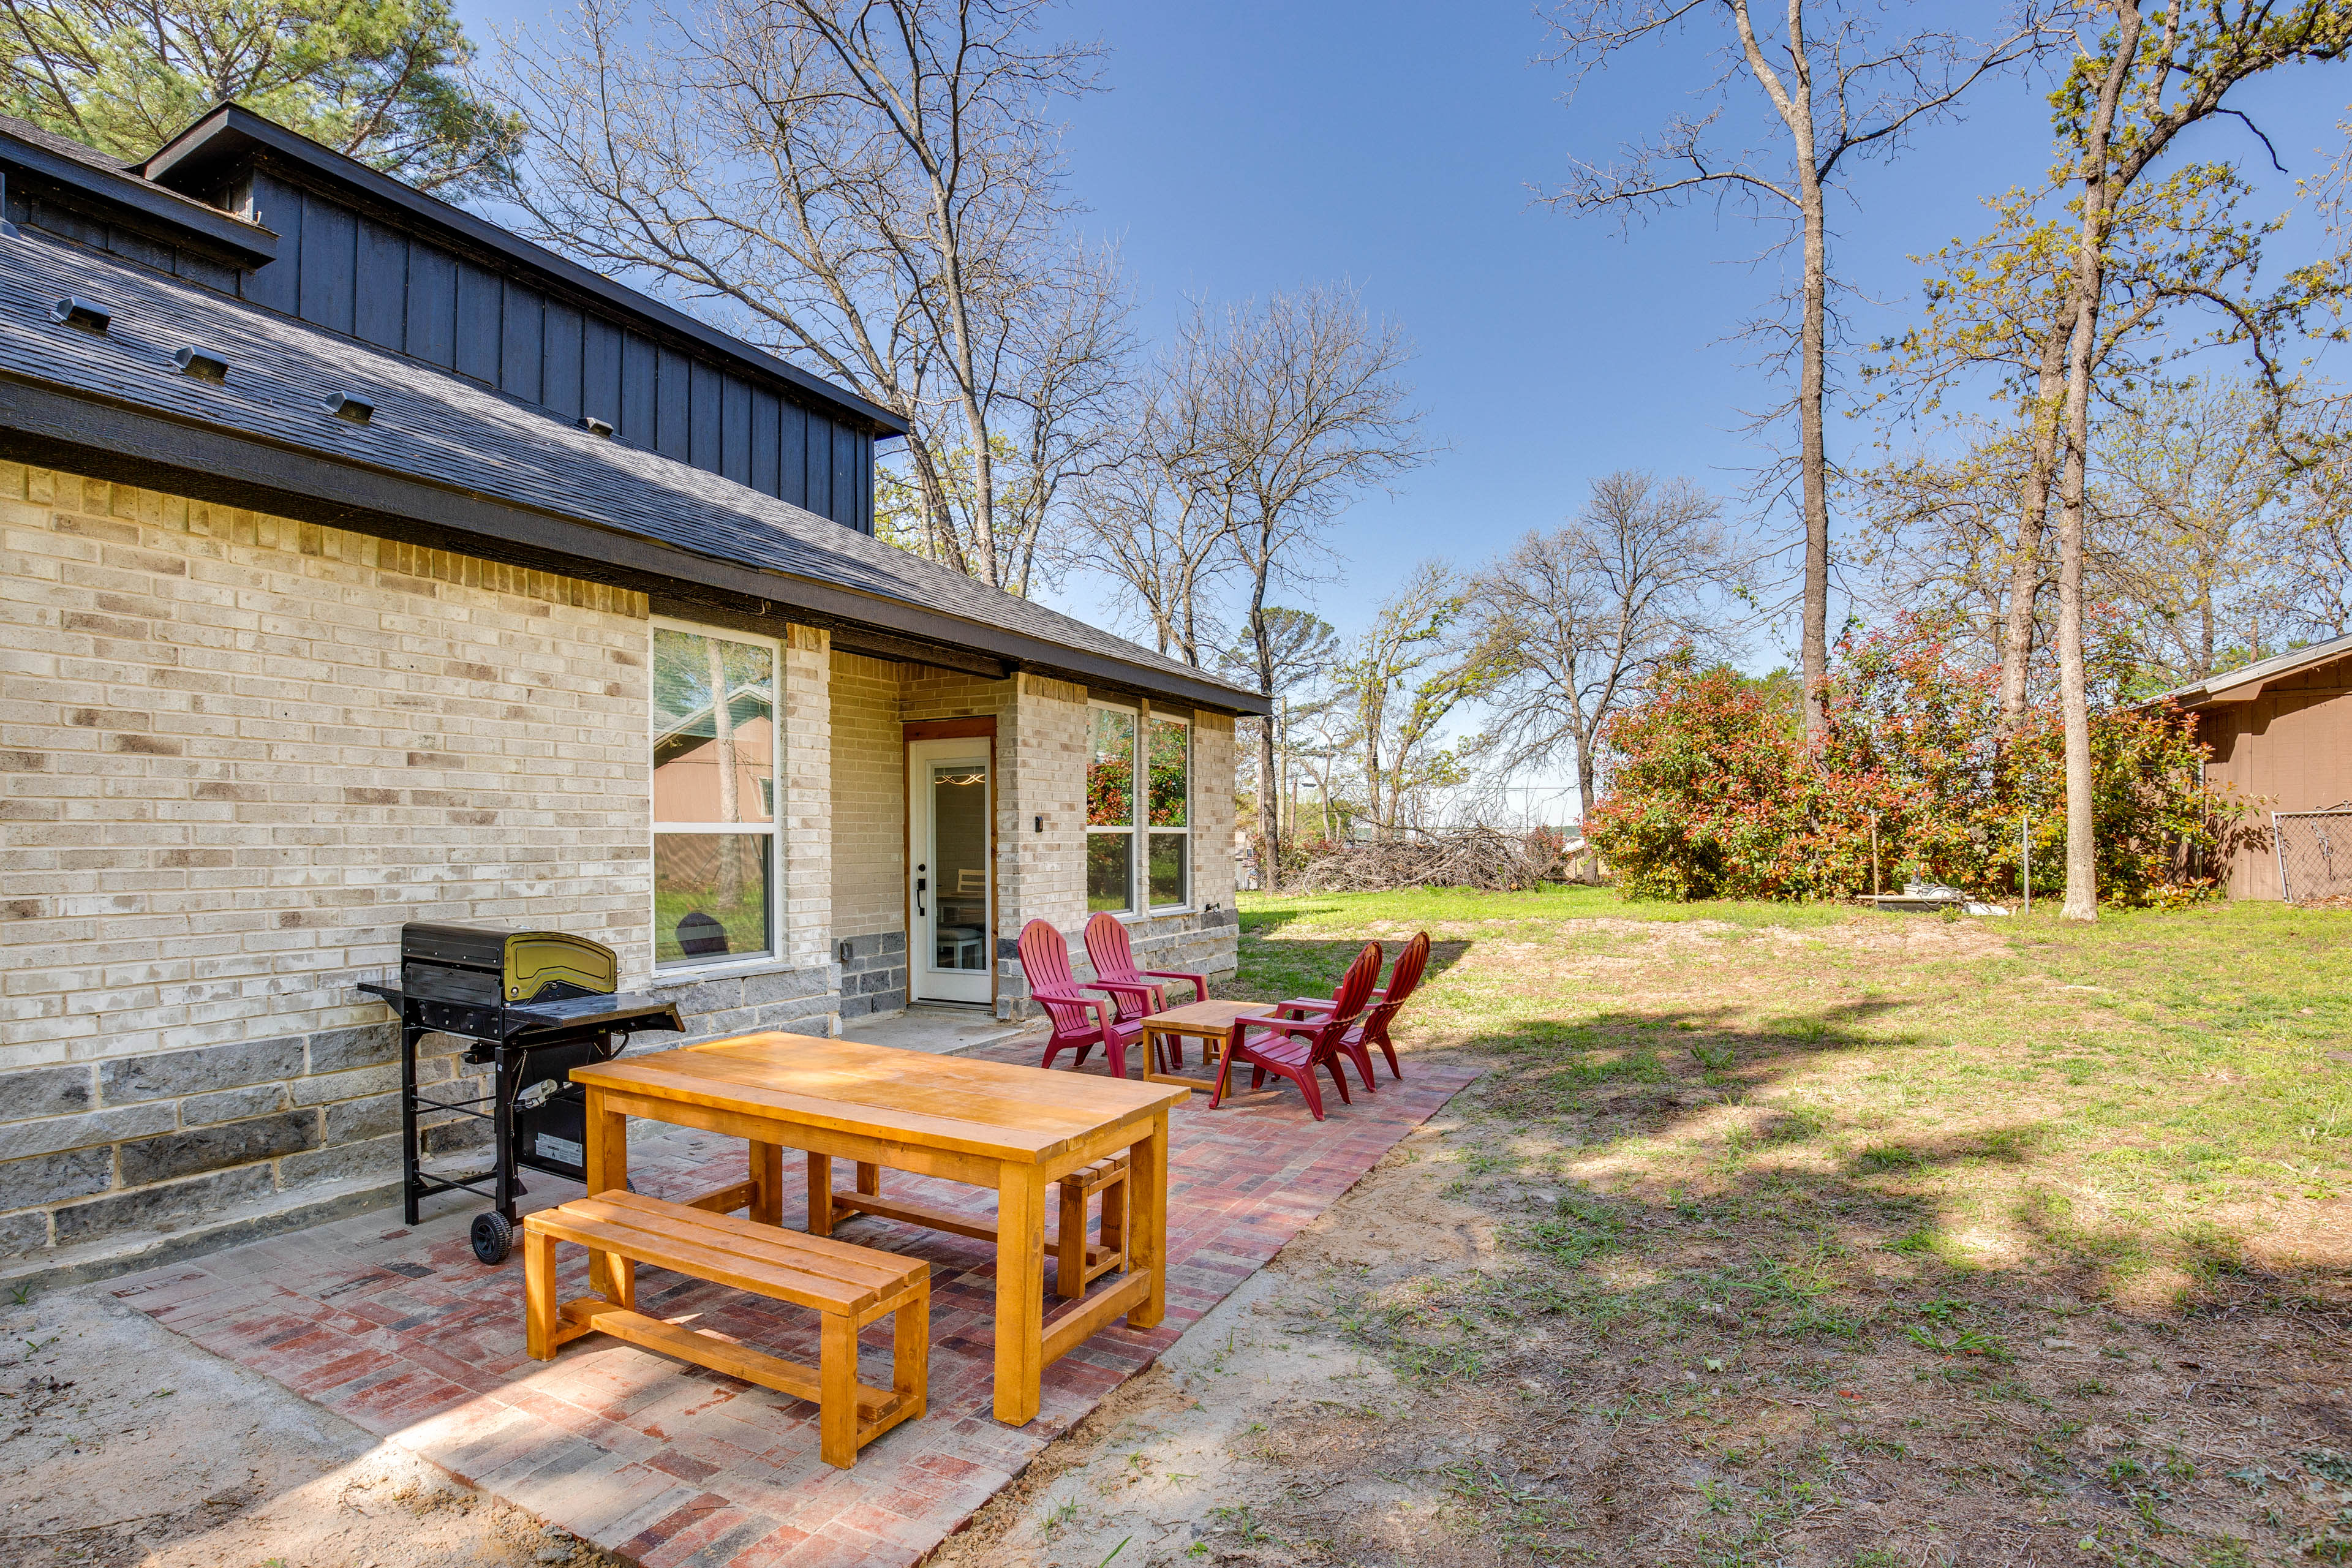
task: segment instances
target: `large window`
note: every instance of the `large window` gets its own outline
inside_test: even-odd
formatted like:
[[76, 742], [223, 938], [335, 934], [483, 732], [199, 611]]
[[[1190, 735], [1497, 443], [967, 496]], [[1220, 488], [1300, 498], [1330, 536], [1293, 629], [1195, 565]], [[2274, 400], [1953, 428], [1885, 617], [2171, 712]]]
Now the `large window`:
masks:
[[1189, 837], [1190, 728], [1182, 720], [1099, 706], [1093, 708], [1087, 776], [1087, 900], [1089, 911], [1127, 912], [1183, 907], [1189, 903], [1191, 859]]
[[773, 908], [778, 860], [774, 804], [778, 738], [775, 719], [777, 654], [772, 643], [730, 634], [657, 626], [654, 632], [653, 688], [654, 924], [656, 964], [664, 967], [733, 962], [774, 952]]

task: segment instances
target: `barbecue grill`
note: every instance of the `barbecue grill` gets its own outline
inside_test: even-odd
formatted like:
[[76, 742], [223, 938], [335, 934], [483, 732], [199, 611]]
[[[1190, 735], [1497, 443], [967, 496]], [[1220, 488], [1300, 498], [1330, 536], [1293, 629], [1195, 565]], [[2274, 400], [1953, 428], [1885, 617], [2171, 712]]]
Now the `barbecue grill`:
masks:
[[[584, 1182], [584, 1092], [568, 1079], [572, 1068], [618, 1056], [633, 1031], [683, 1029], [676, 1005], [646, 995], [616, 993], [618, 963], [613, 951], [585, 938], [543, 931], [508, 931], [440, 923], [412, 922], [403, 925], [401, 978], [398, 987], [362, 983], [359, 989], [382, 997], [399, 1013], [401, 1023], [403, 1169], [405, 1223], [415, 1226], [424, 1196], [460, 1189], [490, 1198], [494, 1206], [474, 1221], [470, 1237], [476, 1256], [486, 1264], [502, 1263], [512, 1247], [520, 1165]], [[495, 1164], [463, 1177], [427, 1175], [421, 1167], [418, 1116], [422, 1110], [448, 1111], [492, 1123]], [[467, 1039], [466, 1062], [491, 1068], [488, 1095], [468, 1100], [429, 1099], [418, 1089], [417, 1042], [433, 1032]]]

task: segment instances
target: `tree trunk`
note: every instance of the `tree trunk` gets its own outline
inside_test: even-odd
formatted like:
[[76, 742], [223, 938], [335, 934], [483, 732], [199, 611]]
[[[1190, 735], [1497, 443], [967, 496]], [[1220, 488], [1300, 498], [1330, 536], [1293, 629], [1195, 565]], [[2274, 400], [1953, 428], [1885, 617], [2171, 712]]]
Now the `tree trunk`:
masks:
[[2095, 821], [2083, 634], [2085, 498], [2090, 390], [2104, 276], [2104, 250], [2113, 195], [2109, 148], [2117, 103], [2136, 63], [2142, 20], [2137, 0], [2116, 0], [2117, 26], [2114, 54], [2084, 135], [2080, 170], [2083, 221], [2073, 284], [2074, 317], [2069, 345], [2060, 544], [2058, 656], [2066, 775], [2067, 872], [2063, 918], [2090, 922], [2097, 919]]
[[1579, 879], [1590, 885], [1599, 881], [1599, 853], [1591, 847], [1589, 822], [1595, 802], [1597, 777], [1592, 747], [1580, 733], [1577, 738], [1580, 803], [1580, 832], [1585, 837], [1587, 847], [1579, 858]]
[[[2066, 786], [2067, 870], [2063, 919], [2089, 921], [2097, 920], [2095, 829], [2084, 646], [2084, 461], [2081, 447], [2070, 439], [2064, 463], [2060, 531], [2059, 611], [2056, 638]], [[2087, 331], [2096, 318], [2095, 309], [2084, 310], [2077, 331]]]
[[1817, 745], [1826, 738], [1826, 718], [1829, 525], [1823, 418], [1825, 374], [1826, 240], [1822, 194], [1814, 167], [1809, 86], [1801, 71], [1804, 128], [1797, 138], [1804, 227], [1801, 383], [1799, 397], [1802, 500], [1805, 528], [1802, 647], [1805, 723], [1808, 741]]
[[2042, 580], [2042, 552], [2057, 456], [2073, 313], [2070, 305], [2062, 305], [2050, 326], [2036, 382], [2028, 469], [2020, 492], [2019, 518], [2005, 609], [2005, 628], [2000, 653], [2001, 735], [2012, 739], [2022, 728], [2026, 710], [2036, 603]]
[[[1267, 892], [1279, 891], [1281, 835], [1274, 795], [1276, 769], [1275, 721], [1271, 714], [1259, 724], [1259, 826], [1262, 885]], [[1265, 573], [1256, 573], [1249, 616], [1249, 629], [1256, 657], [1261, 689], [1273, 697], [1274, 662], [1271, 628], [1265, 616]]]

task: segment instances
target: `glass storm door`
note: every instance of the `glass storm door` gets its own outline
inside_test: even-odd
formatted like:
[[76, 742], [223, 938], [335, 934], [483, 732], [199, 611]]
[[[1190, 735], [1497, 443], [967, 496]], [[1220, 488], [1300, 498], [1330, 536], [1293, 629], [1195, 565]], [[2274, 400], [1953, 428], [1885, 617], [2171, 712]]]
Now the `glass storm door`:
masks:
[[993, 916], [990, 871], [992, 809], [989, 748], [986, 740], [956, 739], [908, 744], [910, 965], [914, 999], [989, 1004], [992, 999]]

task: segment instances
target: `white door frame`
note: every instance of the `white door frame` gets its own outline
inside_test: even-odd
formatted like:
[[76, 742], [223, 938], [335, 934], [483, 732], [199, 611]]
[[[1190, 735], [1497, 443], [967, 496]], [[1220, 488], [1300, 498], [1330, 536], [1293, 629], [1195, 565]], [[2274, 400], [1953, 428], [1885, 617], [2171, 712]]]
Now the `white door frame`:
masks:
[[[995, 908], [993, 866], [995, 790], [992, 737], [973, 736], [911, 741], [907, 743], [906, 798], [908, 806], [908, 994], [910, 1000], [988, 1005], [993, 1003]], [[941, 763], [975, 764], [985, 771], [983, 811], [987, 832], [982, 879], [984, 918], [981, 925], [979, 969], [936, 968], [940, 879], [934, 855], [930, 769]]]

